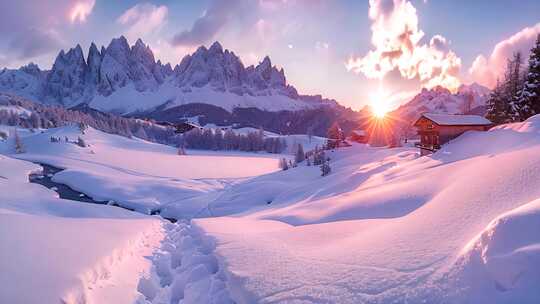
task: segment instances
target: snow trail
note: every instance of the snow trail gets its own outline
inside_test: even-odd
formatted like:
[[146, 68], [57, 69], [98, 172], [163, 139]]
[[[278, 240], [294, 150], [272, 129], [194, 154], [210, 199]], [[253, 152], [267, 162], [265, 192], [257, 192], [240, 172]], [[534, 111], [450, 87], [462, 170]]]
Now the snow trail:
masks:
[[224, 304], [234, 303], [227, 287], [227, 276], [222, 265], [220, 265], [214, 253], [215, 245], [212, 239], [204, 235], [187, 221], [182, 221], [173, 224], [169, 223], [165, 225], [167, 234], [159, 250], [155, 252], [152, 258], [153, 266], [149, 276], [144, 276], [140, 279], [137, 290], [143, 295], [138, 299], [137, 304], [187, 303], [220, 303]]

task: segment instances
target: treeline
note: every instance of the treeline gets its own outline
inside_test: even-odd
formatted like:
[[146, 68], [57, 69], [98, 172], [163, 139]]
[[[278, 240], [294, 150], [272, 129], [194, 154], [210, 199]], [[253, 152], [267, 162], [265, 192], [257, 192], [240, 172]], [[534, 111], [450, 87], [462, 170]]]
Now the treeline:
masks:
[[214, 150], [234, 150], [252, 152], [261, 151], [265, 151], [269, 153], [281, 153], [286, 149], [287, 145], [285, 140], [281, 138], [265, 137], [262, 130], [245, 134], [238, 134], [231, 130], [222, 131], [221, 129], [203, 129], [195, 128], [184, 134], [180, 139], [180, 147], [195, 149]]
[[532, 116], [540, 113], [540, 33], [535, 44], [531, 51], [527, 66], [523, 67], [524, 63], [521, 53], [515, 53], [512, 59], [508, 59], [507, 66], [502, 80], [497, 80], [497, 84], [486, 103], [487, 108], [486, 117], [496, 124], [523, 121]]
[[59, 127], [74, 123], [78, 123], [87, 125], [104, 132], [129, 137], [135, 136], [150, 141], [167, 144], [173, 144], [177, 142], [176, 135], [173, 129], [156, 124], [151, 122], [138, 119], [127, 118], [97, 111], [89, 111], [88, 113], [76, 110], [70, 110], [62, 107], [56, 106], [38, 104], [16, 96], [2, 94], [0, 97], [0, 105], [16, 107], [22, 108], [30, 111], [30, 115], [19, 114], [17, 110], [8, 109], [0, 109], [0, 124], [12, 126], [17, 126], [30, 129], [51, 128]]

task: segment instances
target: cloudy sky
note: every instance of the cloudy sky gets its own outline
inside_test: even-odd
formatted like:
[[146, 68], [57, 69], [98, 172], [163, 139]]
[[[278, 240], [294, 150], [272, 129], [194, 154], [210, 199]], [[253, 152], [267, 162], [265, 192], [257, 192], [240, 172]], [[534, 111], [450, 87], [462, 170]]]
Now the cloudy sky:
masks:
[[113, 37], [125, 35], [132, 44], [140, 37], [153, 49], [157, 58], [174, 65], [200, 45], [208, 45], [217, 40], [240, 56], [245, 65], [255, 64], [268, 54], [275, 65], [284, 67], [288, 81], [302, 93], [319, 94], [336, 99], [342, 104], [358, 109], [369, 102], [375, 91], [381, 90], [395, 104], [408, 99], [421, 88], [439, 85], [454, 89], [462, 83], [478, 82], [491, 87], [504, 67], [506, 58], [518, 49], [527, 53], [540, 29], [540, 1], [536, 0], [447, 0], [185, 0], [153, 1], [59, 0], [0, 1], [0, 67], [16, 68], [31, 61], [38, 63], [41, 68], [49, 69], [59, 49], [68, 49], [79, 43], [86, 51], [93, 40], [99, 45], [107, 45]]

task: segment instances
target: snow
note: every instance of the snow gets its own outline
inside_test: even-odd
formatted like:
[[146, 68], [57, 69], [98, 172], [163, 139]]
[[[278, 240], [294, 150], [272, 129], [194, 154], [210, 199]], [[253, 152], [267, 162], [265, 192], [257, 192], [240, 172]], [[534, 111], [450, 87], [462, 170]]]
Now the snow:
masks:
[[140, 91], [136, 90], [131, 84], [116, 90], [108, 96], [96, 95], [89, 104], [93, 108], [98, 110], [123, 114], [150, 110], [167, 102], [167, 108], [193, 103], [201, 103], [208, 104], [220, 107], [231, 113], [235, 107], [244, 108], [255, 107], [265, 111], [298, 110], [318, 107], [322, 104], [306, 102], [301, 100], [293, 99], [287, 96], [276, 93], [271, 95], [266, 95], [254, 96], [246, 94], [242, 96], [233, 93], [217, 91], [209, 86], [205, 86], [200, 88], [192, 87], [188, 89], [182, 90], [176, 86], [171, 82], [166, 82], [154, 90]]
[[[152, 252], [163, 237], [160, 221], [131, 212], [114, 207], [80, 203], [58, 199], [56, 193], [39, 185], [28, 183], [28, 173], [40, 170], [40, 167], [34, 164], [0, 155], [0, 191], [2, 199], [0, 203], [0, 268], [2, 272], [0, 279], [0, 303], [104, 303], [99, 299], [108, 299], [104, 302], [128, 303], [138, 297], [137, 291], [129, 292], [130, 288], [138, 283], [138, 273], [148, 272], [151, 266], [143, 256]], [[121, 295], [112, 291], [118, 289], [125, 290]]]
[[[11, 250], [0, 253], [0, 269], [7, 269], [11, 280], [0, 277], [0, 292], [3, 302], [20, 301], [11, 290], [32, 289], [35, 293], [24, 295], [23, 302], [56, 302], [59, 296], [69, 300], [77, 298], [97, 303], [276, 303], [539, 303], [540, 230], [540, 115], [523, 122], [495, 127], [486, 132], [468, 132], [455, 139], [430, 156], [420, 157], [418, 149], [411, 147], [387, 149], [358, 144], [327, 152], [332, 170], [328, 176], [320, 177], [320, 168], [303, 163], [286, 171], [278, 171], [275, 165], [280, 155], [235, 152], [189, 151], [187, 156], [177, 156], [174, 148], [107, 134], [89, 128], [83, 136], [75, 126], [48, 130], [43, 133], [20, 132], [27, 153], [10, 155], [19, 158], [48, 163], [66, 169], [54, 175], [52, 179], [67, 184], [91, 197], [118, 202], [144, 213], [159, 207], [162, 217], [182, 219], [176, 224], [163, 224], [155, 218], [109, 206], [77, 203], [58, 199], [52, 191], [26, 181], [27, 174], [38, 169], [36, 165], [4, 156], [0, 157], [0, 192], [3, 198], [0, 208], [0, 244]], [[76, 138], [81, 135], [90, 146], [85, 149], [70, 143], [50, 143], [49, 136]], [[13, 153], [10, 140], [0, 144], [0, 152]], [[32, 258], [36, 247], [45, 249], [43, 259]], [[59, 272], [50, 285], [43, 285], [47, 274]], [[298, 135], [296, 141], [309, 140], [307, 135]], [[32, 233], [28, 233], [27, 223], [32, 223]]]
[[458, 297], [474, 302], [482, 302], [488, 300], [485, 295], [500, 293], [502, 301], [518, 303], [534, 303], [540, 299], [540, 291], [537, 287], [540, 283], [540, 273], [536, 270], [540, 269], [540, 235], [534, 232], [540, 231], [540, 198], [514, 209], [499, 216], [490, 223], [479, 236], [473, 239], [466, 247], [457, 264], [457, 275], [465, 292]]
[[[231, 217], [198, 219], [193, 222], [217, 242], [215, 252], [223, 264], [227, 265], [229, 280], [235, 282], [239, 302], [289, 302], [390, 303], [406, 301], [412, 303], [457, 303], [474, 302], [507, 303], [517, 298], [522, 303], [536, 303], [540, 298], [536, 288], [538, 280], [537, 215], [524, 217], [495, 233], [495, 238], [482, 245], [477, 254], [484, 252], [495, 257], [491, 266], [462, 264], [461, 259], [472, 241], [497, 217], [508, 218], [506, 213], [540, 197], [540, 158], [539, 117], [534, 117], [523, 123], [510, 125], [485, 132], [469, 132], [445, 146], [431, 157], [417, 157], [417, 151], [409, 148], [377, 149], [356, 145], [331, 154], [332, 173], [327, 177], [319, 177], [315, 168], [303, 167], [260, 177], [230, 187], [209, 208], [213, 215], [235, 215]], [[497, 174], [486, 174], [497, 167]], [[261, 191], [273, 185], [271, 192]], [[525, 279], [514, 281], [523, 273]], [[272, 198], [271, 205], [263, 202]]]
[[[144, 141], [136, 138], [132, 139], [108, 134], [89, 128], [83, 136], [75, 125], [47, 130], [42, 133], [20, 133], [26, 153], [14, 155], [18, 158], [51, 165], [65, 170], [55, 175], [53, 181], [65, 184], [99, 201], [113, 200], [121, 205], [147, 213], [158, 208], [162, 205], [174, 202], [182, 202], [190, 197], [220, 189], [234, 181], [278, 170], [278, 155], [234, 152], [226, 153], [207, 151], [187, 151], [188, 155], [178, 156], [176, 148]], [[67, 136], [72, 142], [80, 136], [90, 147], [82, 148], [72, 143], [67, 143], [62, 140]], [[186, 215], [198, 212], [199, 205], [186, 205]], [[62, 138], [61, 143], [50, 143], [50, 136]], [[0, 150], [10, 151], [7, 143], [0, 144]]]
[[425, 113], [421, 115], [439, 125], [491, 125], [492, 123], [487, 119], [481, 116], [475, 115], [459, 115], [443, 114], [429, 113]]

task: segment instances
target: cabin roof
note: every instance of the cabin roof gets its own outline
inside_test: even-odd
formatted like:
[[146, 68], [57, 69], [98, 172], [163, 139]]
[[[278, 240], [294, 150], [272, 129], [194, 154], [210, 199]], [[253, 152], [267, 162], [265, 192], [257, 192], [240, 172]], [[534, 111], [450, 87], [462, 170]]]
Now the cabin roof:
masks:
[[366, 132], [364, 130], [356, 129], [358, 130], [353, 130], [352, 133], [358, 136], [366, 136]]
[[415, 122], [415, 126], [422, 117], [423, 117], [433, 122], [438, 125], [451, 126], [464, 126], [471, 125], [469, 126], [491, 125], [492, 122], [485, 118], [481, 116], [477, 115], [468, 115], [446, 114], [425, 113]]

